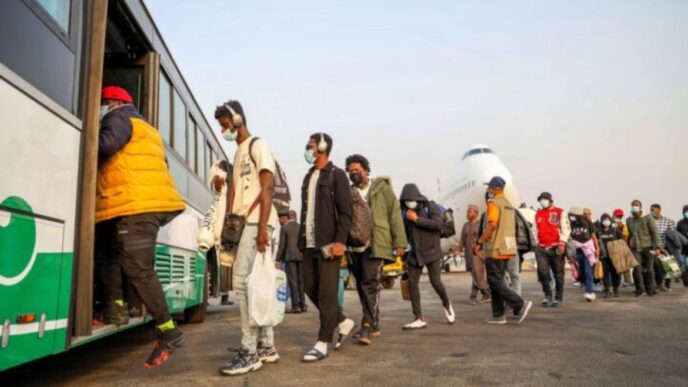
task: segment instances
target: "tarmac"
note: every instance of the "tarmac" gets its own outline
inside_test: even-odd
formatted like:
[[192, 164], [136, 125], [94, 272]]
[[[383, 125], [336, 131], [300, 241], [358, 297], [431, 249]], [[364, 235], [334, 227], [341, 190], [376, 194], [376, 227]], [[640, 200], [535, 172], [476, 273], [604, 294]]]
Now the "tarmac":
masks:
[[[281, 358], [277, 364], [266, 365], [257, 372], [242, 376], [230, 377], [219, 375], [218, 368], [232, 356], [227, 347], [238, 347], [240, 342], [238, 306], [220, 306], [213, 299], [204, 324], [181, 324], [188, 337], [184, 347], [177, 351], [166, 364], [155, 369], [144, 369], [143, 364], [154, 344], [151, 325], [136, 328], [63, 354], [44, 359], [0, 374], [0, 385], [117, 386], [296, 386], [301, 387], [312, 386], [553, 386], [688, 386], [688, 290], [681, 284], [674, 284], [672, 292], [663, 292], [654, 297], [635, 298], [632, 287], [621, 288], [620, 297], [586, 302], [583, 298], [583, 290], [573, 286], [568, 277], [563, 308], [541, 308], [542, 293], [534, 271], [523, 271], [522, 276], [523, 296], [535, 303], [526, 321], [519, 326], [511, 319], [507, 325], [498, 326], [482, 323], [490, 313], [490, 304], [467, 305], [471, 276], [466, 273], [442, 274], [457, 316], [457, 322], [451, 325], [446, 322], [439, 300], [424, 275], [421, 285], [423, 310], [429, 322], [427, 329], [404, 332], [400, 326], [412, 320], [410, 303], [401, 299], [399, 285], [381, 293], [381, 335], [369, 348], [350, 341], [319, 364], [303, 364], [300, 357], [315, 343], [318, 327], [317, 310], [312, 306], [306, 314], [287, 315], [283, 324], [276, 328], [275, 339]], [[355, 290], [345, 293], [345, 312], [356, 321], [360, 321], [360, 307]]]

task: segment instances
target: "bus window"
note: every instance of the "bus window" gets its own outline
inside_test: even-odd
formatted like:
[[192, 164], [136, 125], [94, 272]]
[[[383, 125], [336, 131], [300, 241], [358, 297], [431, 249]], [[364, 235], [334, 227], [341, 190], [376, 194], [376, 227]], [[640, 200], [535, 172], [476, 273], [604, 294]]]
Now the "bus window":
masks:
[[103, 86], [115, 85], [123, 88], [133, 97], [133, 104], [139, 112], [144, 112], [145, 110], [143, 106], [144, 74], [144, 68], [140, 66], [126, 66], [122, 67], [117, 67], [105, 68], [103, 74]]
[[158, 129], [164, 141], [169, 144], [171, 139], [171, 86], [167, 76], [161, 73], [159, 91], [159, 99]]
[[172, 145], [176, 152], [186, 160], [187, 156], [186, 151], [187, 146], [186, 143], [187, 139], [186, 118], [186, 108], [181, 98], [176, 90], [173, 90], [173, 129], [172, 134], [173, 138]]
[[195, 139], [196, 129], [196, 125], [191, 115], [189, 113], [187, 121], [188, 139], [187, 145], [188, 153], [187, 163], [190, 169], [195, 172], [196, 162], [196, 144]]
[[205, 143], [206, 145], [205, 137], [201, 131], [200, 127], [196, 127], [196, 138], [197, 150], [196, 159], [197, 161], [196, 166], [196, 170], [198, 175], [202, 181], [206, 181], [206, 175], [207, 169], [205, 165], [206, 155], [205, 157], [206, 148]]
[[[209, 143], [207, 143], [206, 156], [206, 170], [209, 171], [213, 161], [212, 159], [212, 155], [213, 153], [212, 148]], [[206, 182], [209, 183], [210, 176], [207, 176]]]
[[69, 33], [70, 14], [71, 6], [71, 0], [35, 0], [38, 5], [50, 16], [65, 33]]

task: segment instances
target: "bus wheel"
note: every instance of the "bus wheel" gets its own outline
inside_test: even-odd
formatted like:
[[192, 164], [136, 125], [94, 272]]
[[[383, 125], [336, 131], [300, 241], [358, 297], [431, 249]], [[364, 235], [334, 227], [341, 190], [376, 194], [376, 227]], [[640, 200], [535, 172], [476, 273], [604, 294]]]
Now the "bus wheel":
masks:
[[395, 278], [393, 277], [389, 278], [386, 278], [382, 280], [382, 285], [384, 289], [392, 289], [394, 286], [395, 282]]
[[207, 307], [209, 290], [208, 283], [208, 279], [209, 275], [207, 272], [204, 278], [203, 295], [201, 303], [192, 307], [185, 309], [184, 312], [185, 319], [187, 323], [201, 323], [204, 321]]

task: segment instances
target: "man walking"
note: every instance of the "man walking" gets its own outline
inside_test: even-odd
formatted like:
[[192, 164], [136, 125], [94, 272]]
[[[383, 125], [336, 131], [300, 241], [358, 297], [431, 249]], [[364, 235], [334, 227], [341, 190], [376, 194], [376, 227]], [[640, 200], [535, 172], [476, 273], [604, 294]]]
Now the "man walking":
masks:
[[463, 254], [466, 261], [467, 267], [470, 264], [472, 279], [471, 293], [469, 300], [470, 305], [476, 305], [478, 292], [482, 294], [481, 303], [491, 301], [485, 274], [485, 259], [482, 253], [474, 254], [474, 250], [479, 236], [480, 223], [478, 218], [479, 208], [473, 204], [469, 204], [466, 214], [467, 222], [464, 223], [456, 251]]
[[629, 240], [631, 249], [641, 266], [638, 268], [634, 269], [634, 280], [636, 287], [636, 296], [643, 296], [645, 295], [654, 296], [656, 292], [654, 265], [655, 257], [653, 253], [661, 244], [661, 243], [655, 222], [651, 216], [643, 214], [641, 200], [634, 200], [631, 204], [631, 216], [627, 218], [627, 225], [629, 233]]
[[486, 323], [495, 324], [506, 324], [507, 320], [505, 312], [505, 305], [512, 309], [514, 314], [518, 319], [519, 324], [524, 321], [532, 305], [532, 301], [526, 301], [505, 284], [504, 277], [509, 259], [513, 259], [517, 253], [515, 208], [504, 196], [505, 179], [495, 175], [488, 184], [487, 226], [477, 242], [473, 253], [477, 254], [484, 250], [486, 258], [487, 280], [490, 287], [492, 299], [492, 316], [485, 320]]
[[303, 268], [303, 260], [298, 249], [298, 239], [300, 226], [296, 221], [297, 212], [290, 210], [287, 215], [280, 217], [281, 228], [279, 245], [279, 249], [277, 255], [278, 261], [284, 263], [286, 271], [292, 307], [290, 313], [300, 313], [308, 311], [305, 298]]
[[[660, 252], [666, 254], [666, 232], [672, 230], [676, 230], [676, 222], [662, 215], [662, 209], [660, 204], [652, 204], [650, 208], [650, 214], [655, 221], [656, 224], [660, 242], [659, 248]], [[671, 291], [671, 279], [667, 280], [665, 279], [667, 274], [660, 260], [655, 258], [655, 278], [657, 282], [658, 289], [661, 291]]]
[[[538, 198], [541, 209], [537, 211], [535, 219], [538, 233], [538, 246], [535, 250], [537, 265], [538, 278], [542, 286], [545, 298], [542, 302], [542, 307], [558, 307], [563, 303], [564, 281], [565, 276], [564, 271], [565, 263], [563, 257], [566, 251], [566, 246], [570, 233], [569, 222], [562, 209], [553, 205], [552, 195], [548, 192], [542, 192]], [[555, 297], [552, 299], [552, 291], [550, 283], [550, 269], [554, 273], [555, 285]]]
[[355, 192], [364, 200], [371, 212], [372, 231], [369, 242], [364, 246], [350, 247], [350, 269], [354, 275], [358, 294], [362, 309], [362, 321], [361, 328], [354, 336], [359, 343], [366, 345], [372, 345], [372, 337], [380, 337], [379, 313], [381, 284], [381, 272], [384, 261], [393, 262], [397, 256], [402, 256], [408, 243], [406, 237], [399, 202], [392, 189], [391, 181], [389, 177], [370, 178], [370, 167], [369, 162], [363, 155], [353, 154], [346, 159], [346, 167]]
[[338, 305], [338, 285], [341, 260], [346, 252], [346, 246], [352, 222], [352, 197], [346, 173], [333, 165], [329, 158], [333, 144], [332, 138], [324, 133], [317, 133], [310, 136], [306, 147], [305, 158], [308, 164], [313, 165], [304, 178], [302, 188], [301, 224], [299, 236], [299, 250], [303, 253], [306, 294], [319, 311], [320, 325], [317, 342], [303, 357], [303, 362], [317, 362], [328, 356], [328, 343], [332, 342], [336, 331], [339, 331], [335, 349], [339, 348], [356, 326], [352, 319], [347, 319]]

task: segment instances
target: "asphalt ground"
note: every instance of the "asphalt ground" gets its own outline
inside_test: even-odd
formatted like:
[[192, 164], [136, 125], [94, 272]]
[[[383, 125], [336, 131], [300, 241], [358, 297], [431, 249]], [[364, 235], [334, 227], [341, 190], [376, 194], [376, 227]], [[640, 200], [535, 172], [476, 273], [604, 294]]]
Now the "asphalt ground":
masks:
[[[428, 319], [428, 328], [417, 331], [402, 331], [401, 326], [412, 320], [410, 303], [401, 299], [399, 286], [383, 291], [381, 301], [382, 336], [369, 347], [350, 342], [318, 364], [302, 364], [300, 358], [315, 342], [318, 327], [317, 312], [313, 306], [306, 314], [288, 315], [285, 322], [276, 329], [276, 345], [282, 360], [249, 375], [230, 377], [220, 375], [217, 368], [231, 357], [226, 347], [239, 347], [240, 337], [238, 306], [222, 307], [213, 301], [204, 324], [181, 325], [188, 336], [184, 347], [175, 353], [166, 364], [155, 369], [144, 369], [142, 365], [152, 348], [154, 336], [150, 325], [136, 328], [101, 341], [0, 374], [0, 384], [6, 385], [123, 386], [155, 385], [176, 386], [399, 386], [554, 386], [688, 386], [688, 289], [674, 283], [674, 291], [653, 297], [635, 298], [631, 287], [621, 288], [621, 297], [589, 303], [583, 299], [582, 290], [567, 282], [564, 307], [557, 309], [540, 307], [542, 293], [533, 271], [522, 273], [523, 295], [535, 305], [522, 326], [511, 322], [502, 326], [486, 325], [482, 320], [490, 314], [489, 304], [467, 305], [471, 277], [466, 273], [443, 274], [443, 279], [458, 317], [454, 325], [446, 324], [439, 299], [424, 276], [421, 285], [423, 309]], [[345, 312], [356, 321], [360, 320], [360, 308], [355, 291], [346, 291]]]

